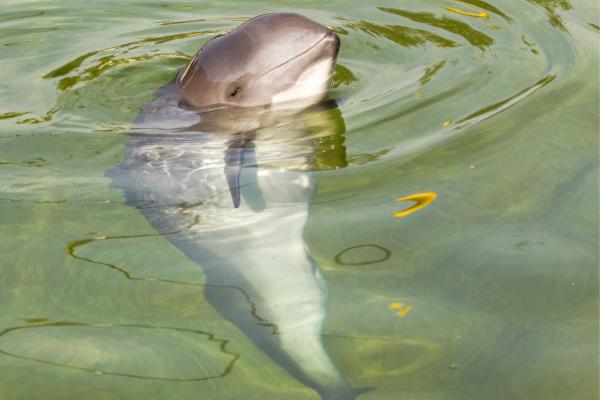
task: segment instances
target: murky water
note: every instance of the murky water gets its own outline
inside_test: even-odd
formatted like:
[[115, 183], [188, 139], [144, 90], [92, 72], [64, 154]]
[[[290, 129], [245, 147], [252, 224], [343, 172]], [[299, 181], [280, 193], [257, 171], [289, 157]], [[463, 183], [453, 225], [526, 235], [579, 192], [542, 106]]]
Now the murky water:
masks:
[[[333, 362], [354, 387], [374, 387], [359, 399], [591, 399], [598, 394], [598, 42], [600, 31], [597, 2], [560, 0], [480, 1], [380, 1], [231, 2], [71, 1], [25, 2], [6, 0], [0, 6], [0, 308], [0, 399], [318, 399], [318, 395], [282, 369], [205, 300], [203, 271], [150, 225], [137, 208], [125, 204], [123, 192], [112, 186], [106, 172], [120, 163], [126, 148], [126, 134], [138, 111], [213, 34], [231, 29], [253, 15], [271, 11], [298, 11], [334, 28], [342, 40], [332, 97], [342, 100], [345, 154], [322, 155], [317, 173], [318, 191], [310, 209], [305, 239], [329, 286], [329, 307], [322, 339]], [[411, 214], [401, 212], [413, 203], [396, 199], [435, 192], [418, 200], [430, 203]], [[333, 137], [338, 149], [344, 138]]]

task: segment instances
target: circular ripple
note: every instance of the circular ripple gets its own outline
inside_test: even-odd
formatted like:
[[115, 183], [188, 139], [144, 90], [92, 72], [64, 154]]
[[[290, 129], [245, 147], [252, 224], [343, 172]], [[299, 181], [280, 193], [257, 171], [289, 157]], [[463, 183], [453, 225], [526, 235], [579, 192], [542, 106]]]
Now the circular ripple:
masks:
[[[385, 248], [381, 246], [373, 244], [363, 244], [359, 245], [353, 246], [344, 250], [336, 255], [335, 262], [341, 265], [366, 265], [380, 263], [388, 260], [391, 256], [391, 252]], [[345, 257], [350, 259], [344, 260]]]

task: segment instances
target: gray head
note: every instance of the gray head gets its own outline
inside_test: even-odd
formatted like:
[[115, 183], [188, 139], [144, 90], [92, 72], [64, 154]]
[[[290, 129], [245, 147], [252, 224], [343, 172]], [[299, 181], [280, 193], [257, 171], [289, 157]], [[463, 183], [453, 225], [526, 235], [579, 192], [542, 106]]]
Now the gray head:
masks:
[[278, 13], [262, 15], [252, 18], [228, 34], [215, 37], [202, 48], [177, 78], [177, 83], [187, 103], [193, 107], [203, 107], [216, 104], [250, 107], [284, 103], [292, 101], [302, 104], [312, 104], [324, 97], [331, 84], [331, 79], [339, 47], [339, 37], [329, 29], [301, 15], [289, 13]]

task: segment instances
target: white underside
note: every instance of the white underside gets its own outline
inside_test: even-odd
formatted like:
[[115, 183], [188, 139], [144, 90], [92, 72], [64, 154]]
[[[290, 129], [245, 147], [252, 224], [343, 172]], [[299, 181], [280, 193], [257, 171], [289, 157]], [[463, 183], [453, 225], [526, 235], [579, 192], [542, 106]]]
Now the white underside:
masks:
[[332, 60], [323, 60], [308, 69], [295, 81], [293, 85], [286, 90], [277, 94], [272, 97], [272, 103], [276, 105], [284, 103], [317, 99], [323, 96], [329, 88], [332, 71]]

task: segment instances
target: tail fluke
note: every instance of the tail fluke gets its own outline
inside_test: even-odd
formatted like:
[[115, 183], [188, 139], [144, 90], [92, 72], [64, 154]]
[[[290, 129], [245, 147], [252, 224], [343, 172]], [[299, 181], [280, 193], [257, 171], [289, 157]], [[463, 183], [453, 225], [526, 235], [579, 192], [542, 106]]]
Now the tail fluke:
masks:
[[341, 389], [335, 389], [324, 391], [320, 391], [321, 400], [352, 400], [356, 399], [363, 394], [373, 391], [376, 388], [372, 387], [355, 388], [349, 387]]

